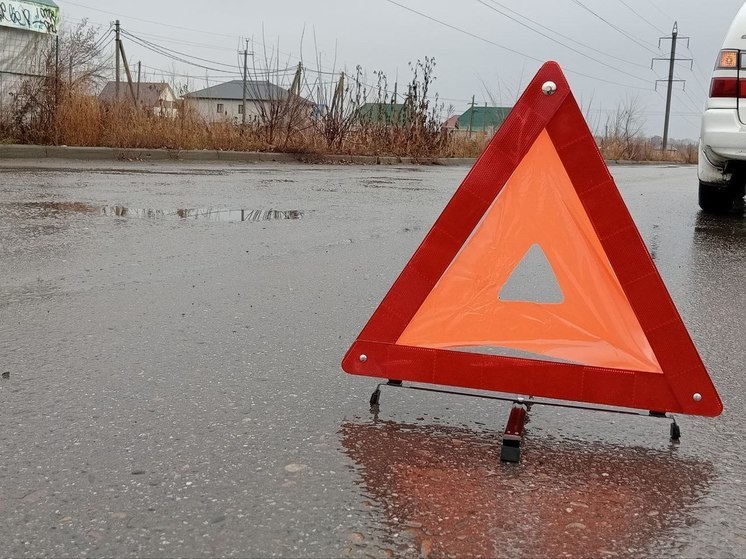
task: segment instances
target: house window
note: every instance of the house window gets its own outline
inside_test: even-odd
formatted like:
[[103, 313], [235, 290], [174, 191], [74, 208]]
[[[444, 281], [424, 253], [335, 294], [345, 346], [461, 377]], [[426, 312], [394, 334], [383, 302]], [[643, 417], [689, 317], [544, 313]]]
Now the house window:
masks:
[[222, 103], [218, 103], [217, 106], [217, 113], [219, 114], [223, 114], [224, 112], [224, 104]]
[[244, 113], [244, 105], [242, 104], [241, 103], [238, 107], [238, 114], [243, 115]]

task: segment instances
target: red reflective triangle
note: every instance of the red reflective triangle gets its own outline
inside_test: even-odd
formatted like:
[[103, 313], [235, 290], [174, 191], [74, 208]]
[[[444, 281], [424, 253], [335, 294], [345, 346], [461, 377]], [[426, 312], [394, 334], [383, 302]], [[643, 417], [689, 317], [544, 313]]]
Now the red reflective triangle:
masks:
[[[721, 414], [723, 405], [620, 195], [557, 63], [545, 63], [346, 355], [341, 366], [350, 374], [494, 391], [647, 410], [713, 416]], [[499, 293], [527, 250], [539, 244], [557, 277], [564, 298], [559, 304], [501, 300]], [[551, 360], [529, 359], [474, 352], [490, 346], [527, 351]], [[556, 83], [556, 93], [546, 96], [541, 87], [548, 81]]]

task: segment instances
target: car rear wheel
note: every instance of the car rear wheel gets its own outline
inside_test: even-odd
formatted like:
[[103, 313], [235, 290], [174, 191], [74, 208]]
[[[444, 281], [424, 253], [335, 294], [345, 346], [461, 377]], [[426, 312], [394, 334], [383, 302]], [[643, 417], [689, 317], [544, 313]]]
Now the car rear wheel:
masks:
[[735, 204], [739, 197], [739, 189], [731, 185], [726, 187], [710, 185], [699, 181], [699, 204], [702, 210], [708, 213], [722, 214], [727, 213], [734, 209]]

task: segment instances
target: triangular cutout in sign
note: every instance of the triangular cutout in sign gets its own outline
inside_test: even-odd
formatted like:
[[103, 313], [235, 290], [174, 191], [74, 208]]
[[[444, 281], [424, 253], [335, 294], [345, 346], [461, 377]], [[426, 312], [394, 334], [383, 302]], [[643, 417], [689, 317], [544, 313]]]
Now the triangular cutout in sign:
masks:
[[512, 272], [498, 294], [498, 298], [502, 301], [520, 301], [551, 304], [561, 304], [564, 298], [554, 270], [545, 253], [539, 244], [534, 244]]
[[[722, 403], [618, 191], [558, 64], [550, 62], [542, 67], [344, 358], [343, 369], [351, 374], [478, 389], [663, 412], [716, 416], [722, 412]], [[508, 300], [500, 296], [514, 271], [534, 245], [539, 245], [553, 271], [562, 294], [561, 301]], [[479, 347], [500, 347], [548, 358], [525, 359], [478, 352]]]

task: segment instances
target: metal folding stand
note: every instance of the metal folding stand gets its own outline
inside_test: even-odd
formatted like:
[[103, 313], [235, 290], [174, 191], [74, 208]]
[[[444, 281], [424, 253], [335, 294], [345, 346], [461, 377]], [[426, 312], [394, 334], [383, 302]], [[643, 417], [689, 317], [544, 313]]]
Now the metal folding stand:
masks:
[[502, 438], [501, 453], [501, 462], [520, 463], [521, 450], [525, 435], [525, 427], [528, 417], [528, 413], [534, 405], [589, 411], [594, 411], [624, 415], [643, 416], [661, 419], [670, 419], [672, 422], [670, 426], [670, 441], [678, 442], [681, 437], [681, 430], [673, 415], [662, 412], [641, 412], [544, 401], [529, 398], [500, 396], [407, 385], [398, 380], [391, 380], [387, 382], [378, 384], [370, 399], [370, 406], [377, 411], [380, 407], [381, 387], [401, 388], [418, 391], [434, 393], [465, 396], [507, 402], [511, 402], [513, 406]]

